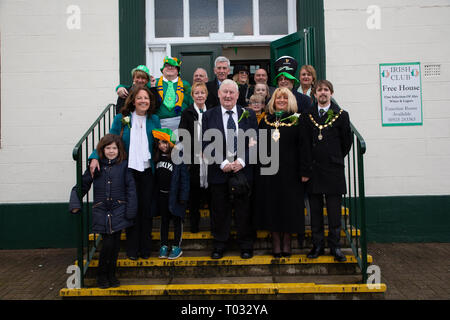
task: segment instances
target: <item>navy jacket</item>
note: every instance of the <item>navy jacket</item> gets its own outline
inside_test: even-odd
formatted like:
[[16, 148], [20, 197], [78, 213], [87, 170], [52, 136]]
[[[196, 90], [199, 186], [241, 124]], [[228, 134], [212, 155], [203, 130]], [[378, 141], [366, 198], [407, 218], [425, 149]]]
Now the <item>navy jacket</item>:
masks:
[[[222, 184], [227, 182], [229, 175], [220, 169], [220, 165], [226, 158], [226, 142], [224, 124], [223, 126], [222, 107], [218, 106], [210, 109], [205, 112], [202, 117], [203, 149], [205, 152], [205, 148], [214, 141], [205, 141], [205, 131], [209, 129], [219, 129], [222, 134], [223, 150], [214, 150], [221, 152], [217, 154], [213, 151], [212, 157], [221, 162], [210, 163], [208, 166], [208, 183], [213, 184]], [[245, 131], [249, 129], [254, 129], [256, 134], [258, 126], [256, 116], [253, 110], [246, 109], [249, 113], [249, 117], [243, 117], [238, 124], [238, 129], [241, 129]], [[245, 159], [244, 159], [246, 166], [242, 169], [249, 183], [253, 180], [253, 165], [250, 164], [250, 154], [249, 139], [247, 136], [244, 143], [245, 149]], [[243, 108], [237, 104], [238, 121], [245, 109]], [[256, 153], [256, 144], [254, 147]]]
[[[88, 193], [93, 182], [94, 185], [94, 201], [92, 207], [92, 231], [96, 233], [112, 233], [123, 229], [132, 226], [137, 212], [137, 202], [135, 182], [130, 169], [129, 170], [127, 160], [117, 164], [115, 160], [100, 159], [100, 172], [96, 171], [93, 179], [88, 168], [82, 176], [82, 196]], [[81, 203], [78, 197], [76, 185], [71, 191], [69, 207], [70, 213], [74, 209], [81, 209]]]

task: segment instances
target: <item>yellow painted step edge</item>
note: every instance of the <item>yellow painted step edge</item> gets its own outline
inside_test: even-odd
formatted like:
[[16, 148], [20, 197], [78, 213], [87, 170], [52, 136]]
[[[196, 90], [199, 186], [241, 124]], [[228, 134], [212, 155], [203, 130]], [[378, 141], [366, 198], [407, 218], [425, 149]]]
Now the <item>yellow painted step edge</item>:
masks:
[[100, 296], [147, 296], [178, 295], [227, 295], [250, 294], [327, 294], [374, 293], [384, 293], [387, 288], [385, 284], [381, 284], [370, 286], [366, 284], [326, 284], [304, 283], [258, 283], [256, 284], [193, 284], [177, 285], [173, 284], [165, 285], [137, 285], [121, 286], [117, 288], [110, 288], [106, 289], [94, 288], [70, 289], [64, 288], [60, 290], [60, 297], [74, 297], [89, 296], [93, 297]]
[[[320, 256], [315, 259], [310, 259], [305, 256], [307, 255], [293, 255], [290, 257], [277, 259], [270, 255], [256, 255], [249, 259], [243, 259], [239, 256], [225, 256], [221, 259], [213, 259], [207, 256], [195, 257], [181, 257], [175, 260], [163, 259], [156, 257], [152, 257], [148, 259], [143, 259], [139, 258], [138, 260], [122, 259], [118, 259], [117, 264], [118, 267], [158, 267], [181, 266], [185, 267], [212, 266], [232, 266], [255, 265], [282, 265], [305, 264], [337, 264], [341, 263], [348, 264], [353, 264], [358, 262], [353, 255], [346, 255], [348, 261], [344, 262], [339, 262], [335, 261], [333, 256], [329, 255]], [[98, 267], [98, 259], [92, 259], [89, 265], [91, 267]], [[368, 255], [368, 263], [372, 263], [373, 259], [371, 255]]]
[[[183, 239], [198, 240], [204, 239], [208, 240], [213, 238], [210, 231], [201, 231], [197, 233], [183, 232]], [[262, 239], [266, 238], [270, 236], [270, 231], [257, 231], [257, 239]], [[152, 234], [152, 239], [160, 239], [160, 232], [154, 231]], [[353, 229], [352, 234], [353, 238], [357, 233], [360, 237], [360, 230]], [[98, 237], [98, 234], [89, 234], [89, 240], [92, 241], [94, 240], [94, 237]], [[311, 230], [305, 230], [305, 237], [311, 237]], [[169, 232], [168, 237], [169, 235], [169, 240], [174, 239], [174, 232]], [[126, 234], [124, 231], [121, 235], [121, 240], [126, 240]], [[341, 229], [341, 237], [345, 237], [345, 231]], [[324, 231], [326, 238], [328, 235], [328, 230]], [[234, 235], [237, 233], [233, 230], [230, 234]]]
[[[201, 209], [200, 212], [200, 216], [204, 218], [207, 217], [209, 217], [209, 209]], [[341, 214], [344, 215], [348, 216], [349, 214], [349, 208], [341, 207]], [[326, 217], [327, 215], [327, 209], [325, 206], [323, 209], [323, 213]], [[304, 213], [306, 217], [307, 214], [307, 210], [308, 209], [304, 208]], [[185, 211], [188, 213], [189, 213], [189, 210]]]

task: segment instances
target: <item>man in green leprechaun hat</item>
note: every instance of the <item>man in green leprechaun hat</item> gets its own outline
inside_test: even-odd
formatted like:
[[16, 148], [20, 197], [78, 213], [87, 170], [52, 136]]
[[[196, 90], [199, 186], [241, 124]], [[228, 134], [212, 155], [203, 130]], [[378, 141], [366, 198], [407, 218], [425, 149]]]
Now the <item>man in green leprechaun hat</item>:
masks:
[[166, 127], [174, 130], [178, 128], [181, 116], [181, 112], [185, 109], [193, 102], [190, 94], [191, 90], [191, 86], [188, 82], [181, 79], [180, 74], [181, 61], [174, 57], [165, 56], [161, 70], [163, 76], [156, 80], [157, 100], [162, 103], [155, 113], [160, 117], [162, 128]]

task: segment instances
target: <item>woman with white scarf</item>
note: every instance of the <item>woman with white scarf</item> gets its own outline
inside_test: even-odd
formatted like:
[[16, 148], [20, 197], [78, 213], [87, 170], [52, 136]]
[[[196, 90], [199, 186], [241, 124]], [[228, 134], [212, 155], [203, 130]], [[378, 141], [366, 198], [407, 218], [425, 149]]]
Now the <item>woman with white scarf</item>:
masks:
[[[134, 226], [126, 230], [127, 238], [127, 255], [129, 259], [135, 260], [139, 257], [146, 259], [150, 258], [151, 246], [152, 218], [151, 210], [154, 181], [155, 166], [152, 158], [153, 140], [152, 130], [161, 128], [159, 117], [154, 114], [155, 110], [155, 97], [146, 86], [141, 86], [132, 91], [126, 100], [120, 114], [116, 115], [111, 126], [110, 133], [120, 135], [124, 143], [125, 149], [128, 155], [128, 166], [132, 171], [136, 186], [138, 203], [138, 212]], [[90, 165], [91, 175], [98, 167], [97, 154], [94, 151], [90, 158], [91, 160]]]
[[207, 180], [207, 167], [201, 153], [202, 147], [201, 136], [202, 130], [201, 125], [203, 112], [207, 111], [205, 103], [208, 95], [207, 86], [203, 83], [194, 83], [191, 89], [191, 96], [195, 102], [183, 111], [178, 129], [184, 129], [188, 131], [191, 137], [189, 146], [183, 143], [184, 152], [190, 151], [190, 163], [188, 164], [190, 175], [190, 189], [189, 206], [190, 228], [191, 232], [195, 233], [199, 231], [200, 212], [199, 211], [202, 203], [209, 204], [210, 198]]

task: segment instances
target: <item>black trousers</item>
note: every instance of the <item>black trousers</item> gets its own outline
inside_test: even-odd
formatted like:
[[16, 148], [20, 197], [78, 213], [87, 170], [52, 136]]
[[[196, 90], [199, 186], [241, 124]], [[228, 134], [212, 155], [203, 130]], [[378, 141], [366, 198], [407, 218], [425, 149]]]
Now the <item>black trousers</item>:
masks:
[[[327, 242], [330, 249], [340, 248], [339, 240], [340, 242], [341, 222], [341, 208], [342, 196], [340, 195], [325, 195], [328, 218], [328, 224], [329, 230]], [[320, 246], [324, 247], [324, 224], [323, 211], [324, 203], [322, 194], [309, 194], [309, 201], [311, 213], [311, 223], [313, 246]]]
[[98, 271], [98, 277], [110, 277], [115, 275], [116, 265], [120, 248], [120, 243], [121, 231], [118, 231], [111, 234], [101, 234], [102, 238], [102, 247], [100, 251]]
[[210, 186], [211, 190], [211, 204], [212, 208], [211, 217], [211, 229], [214, 240], [214, 248], [224, 250], [229, 239], [231, 229], [232, 215], [232, 209], [234, 209], [235, 222], [237, 231], [237, 240], [241, 250], [249, 250], [253, 249], [253, 245], [255, 234], [251, 219], [250, 204], [250, 200], [248, 196], [237, 198], [232, 203], [229, 199], [228, 190], [228, 185], [226, 184], [213, 184]]
[[161, 218], [160, 232], [161, 238], [161, 246], [164, 245], [168, 246], [168, 237], [170, 220], [172, 220], [174, 225], [174, 245], [181, 247], [182, 229], [182, 218], [174, 215], [169, 211], [169, 194], [167, 193], [159, 192], [159, 207]]
[[194, 229], [198, 229], [200, 218], [200, 210], [201, 204], [207, 203], [211, 212], [211, 197], [209, 188], [205, 189], [200, 187], [200, 165], [196, 164], [192, 164], [189, 169], [190, 177], [190, 183], [189, 206], [189, 219], [191, 227], [194, 226]]
[[143, 172], [132, 170], [136, 186], [138, 205], [138, 209], [135, 224], [126, 230], [127, 236], [127, 255], [135, 257], [142, 256], [149, 256], [151, 251], [151, 234], [153, 226], [151, 212], [152, 199], [154, 184], [154, 177], [152, 173], [152, 169], [148, 168]]

